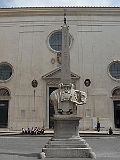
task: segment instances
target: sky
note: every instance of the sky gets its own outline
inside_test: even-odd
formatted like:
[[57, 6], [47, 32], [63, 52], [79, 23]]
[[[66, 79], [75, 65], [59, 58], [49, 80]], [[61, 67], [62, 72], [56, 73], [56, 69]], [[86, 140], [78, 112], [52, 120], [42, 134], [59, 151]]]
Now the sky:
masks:
[[0, 0], [0, 6], [1, 8], [18, 7], [41, 7], [62, 6], [62, 7], [67, 6], [91, 6], [89, 7], [93, 6], [97, 6], [99, 7], [101, 6], [108, 7], [112, 6], [110, 7], [116, 6], [120, 7], [120, 0]]

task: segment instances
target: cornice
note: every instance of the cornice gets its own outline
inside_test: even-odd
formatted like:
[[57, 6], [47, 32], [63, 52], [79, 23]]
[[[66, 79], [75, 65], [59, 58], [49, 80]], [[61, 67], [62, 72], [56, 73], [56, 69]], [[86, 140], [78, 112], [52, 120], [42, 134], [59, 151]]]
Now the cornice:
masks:
[[111, 16], [120, 15], [120, 7], [23, 7], [19, 8], [0, 8], [0, 17], [6, 16], [9, 17], [13, 17], [30, 16], [38, 16], [36, 15], [45, 16], [62, 16], [64, 13], [64, 8], [66, 11], [67, 16], [78, 16], [76, 15], [85, 16], [89, 16], [93, 15], [100, 16], [102, 15], [103, 17], [104, 15]]

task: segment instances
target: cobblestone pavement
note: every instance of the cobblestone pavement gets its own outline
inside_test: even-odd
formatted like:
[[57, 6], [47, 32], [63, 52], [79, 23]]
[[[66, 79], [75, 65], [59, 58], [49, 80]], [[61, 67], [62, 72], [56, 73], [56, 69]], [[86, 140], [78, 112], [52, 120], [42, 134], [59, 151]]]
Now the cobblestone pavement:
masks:
[[[28, 136], [30, 137], [7, 136], [1, 136], [0, 139], [0, 160], [33, 160], [38, 159], [38, 156], [44, 146], [49, 139], [50, 137], [37, 137]], [[103, 137], [84, 137], [84, 138], [89, 145], [91, 148], [92, 146], [92, 151], [95, 152], [97, 158], [95, 159], [98, 160], [120, 160], [120, 136], [109, 136], [105, 137], [101, 136]], [[63, 160], [63, 158], [49, 158], [45, 158], [45, 160]], [[64, 158], [66, 160], [76, 160], [81, 159], [79, 158]], [[88, 160], [88, 158], [81, 158], [83, 160]]]

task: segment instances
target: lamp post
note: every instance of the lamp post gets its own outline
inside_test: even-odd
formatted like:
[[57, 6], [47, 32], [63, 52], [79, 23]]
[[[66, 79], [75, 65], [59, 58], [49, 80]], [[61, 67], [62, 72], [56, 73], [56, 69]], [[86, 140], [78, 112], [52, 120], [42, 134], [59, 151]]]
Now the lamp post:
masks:
[[35, 111], [35, 88], [36, 88], [38, 84], [37, 80], [34, 79], [31, 83], [33, 88], [34, 88], [34, 113]]

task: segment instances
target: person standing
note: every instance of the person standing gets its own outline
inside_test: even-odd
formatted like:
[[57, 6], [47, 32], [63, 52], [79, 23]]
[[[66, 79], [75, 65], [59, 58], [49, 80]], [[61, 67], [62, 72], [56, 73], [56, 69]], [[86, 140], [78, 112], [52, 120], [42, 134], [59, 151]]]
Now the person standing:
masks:
[[100, 122], [98, 120], [97, 125], [97, 130], [99, 133], [100, 129]]

